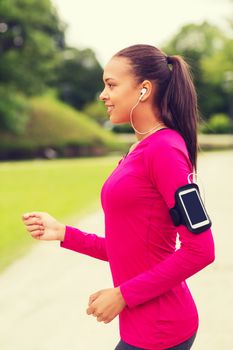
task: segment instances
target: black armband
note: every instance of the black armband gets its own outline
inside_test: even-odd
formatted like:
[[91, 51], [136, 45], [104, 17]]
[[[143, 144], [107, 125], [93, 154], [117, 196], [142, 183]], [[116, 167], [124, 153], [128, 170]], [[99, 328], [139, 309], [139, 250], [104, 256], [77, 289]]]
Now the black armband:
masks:
[[186, 226], [188, 230], [196, 234], [200, 233], [211, 227], [212, 223], [207, 213], [201, 198], [199, 189], [198, 184], [192, 183], [181, 187], [176, 190], [175, 195], [175, 206], [169, 210], [172, 219], [175, 226], [178, 226], [182, 224]]

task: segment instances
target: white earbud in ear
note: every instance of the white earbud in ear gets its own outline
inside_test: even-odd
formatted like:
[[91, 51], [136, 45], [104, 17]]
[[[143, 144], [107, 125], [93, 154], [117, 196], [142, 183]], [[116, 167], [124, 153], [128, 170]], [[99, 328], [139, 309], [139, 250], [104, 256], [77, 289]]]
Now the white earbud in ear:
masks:
[[140, 97], [139, 100], [141, 100], [141, 99], [145, 94], [147, 91], [147, 89], [146, 88], [142, 88], [140, 93]]

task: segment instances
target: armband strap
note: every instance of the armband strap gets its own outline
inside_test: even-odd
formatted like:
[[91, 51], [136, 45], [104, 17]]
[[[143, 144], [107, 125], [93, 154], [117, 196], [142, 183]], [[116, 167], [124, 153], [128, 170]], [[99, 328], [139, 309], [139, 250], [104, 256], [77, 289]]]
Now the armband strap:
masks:
[[[172, 218], [173, 222], [175, 226], [184, 225], [188, 228], [188, 230], [192, 232], [197, 234], [202, 232], [211, 227], [211, 221], [207, 213], [201, 198], [199, 189], [198, 184], [192, 183], [181, 187], [176, 190], [175, 195], [175, 206], [169, 210], [169, 212]], [[195, 188], [195, 194], [197, 190], [198, 196], [196, 193], [195, 199], [196, 203], [189, 202], [188, 209], [185, 207], [185, 203], [181, 199], [180, 193], [181, 194], [187, 193], [190, 189], [191, 191]], [[195, 225], [191, 224], [190, 213], [190, 207], [192, 212], [195, 214], [195, 210], [199, 210], [204, 215], [206, 219]], [[196, 205], [199, 207], [196, 209], [194, 205]]]

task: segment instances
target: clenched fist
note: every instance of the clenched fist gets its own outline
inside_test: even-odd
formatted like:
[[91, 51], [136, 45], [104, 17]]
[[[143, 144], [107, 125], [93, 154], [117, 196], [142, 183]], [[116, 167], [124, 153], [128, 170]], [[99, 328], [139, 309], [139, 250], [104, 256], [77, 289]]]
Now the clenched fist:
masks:
[[22, 219], [25, 225], [27, 230], [31, 235], [34, 238], [38, 240], [58, 240], [62, 241], [64, 240], [65, 230], [65, 225], [60, 223], [54, 218], [52, 216], [45, 212], [30, 212], [32, 213], [27, 213], [22, 215]]

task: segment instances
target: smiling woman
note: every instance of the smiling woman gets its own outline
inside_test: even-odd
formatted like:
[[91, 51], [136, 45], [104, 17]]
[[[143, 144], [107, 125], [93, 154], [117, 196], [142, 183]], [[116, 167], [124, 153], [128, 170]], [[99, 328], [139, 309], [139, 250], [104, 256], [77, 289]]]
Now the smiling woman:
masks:
[[[128, 58], [114, 56], [105, 67], [103, 79], [105, 84], [105, 88], [100, 95], [100, 99], [104, 102], [112, 123], [115, 124], [128, 123], [129, 111], [131, 108], [130, 117], [130, 121], [134, 129], [136, 130], [133, 125], [132, 118], [132, 113], [147, 92], [149, 95], [149, 89], [154, 90], [154, 88], [149, 81], [145, 81], [139, 85], [135, 80], [134, 76], [132, 73], [130, 62]], [[144, 104], [143, 106], [143, 114], [147, 115], [147, 119], [138, 119], [135, 124], [140, 128], [140, 124], [143, 123], [143, 127], [149, 128], [151, 126], [150, 132], [165, 126], [158, 116], [160, 114], [154, 105], [151, 109], [151, 104]], [[136, 131], [140, 140], [141, 136], [145, 132]], [[140, 105], [137, 112], [140, 113]]]
[[[128, 97], [127, 99], [126, 96], [131, 96], [131, 92], [133, 91], [133, 78], [130, 72], [130, 68], [126, 59], [123, 59], [123, 65], [122, 60], [112, 59], [105, 68], [104, 72], [104, 76], [105, 88], [100, 95], [100, 99], [104, 101], [110, 115], [112, 119], [110, 120], [114, 123], [122, 123], [127, 122], [128, 114], [127, 115], [128, 110], [127, 106], [132, 106], [133, 102], [133, 95], [131, 101], [128, 101]], [[135, 95], [134, 100], [135, 102]]]
[[[189, 154], [195, 168], [196, 167], [197, 147], [197, 138], [196, 134], [197, 122], [197, 102], [196, 93], [188, 69], [186, 62], [179, 56], [166, 56], [161, 50], [149, 45], [135, 45], [119, 52], [108, 62], [104, 70], [103, 80], [106, 86], [100, 95], [100, 99], [104, 102], [108, 110], [111, 122], [115, 124], [130, 122], [139, 141], [143, 139], [143, 135], [147, 135], [167, 126], [178, 130], [184, 138]], [[176, 94], [174, 94], [174, 88], [178, 88]], [[134, 123], [133, 120], [133, 112], [134, 114]]]
[[[133, 45], [122, 50], [114, 55], [107, 64], [104, 70], [103, 80], [105, 85], [100, 97], [107, 107], [110, 118], [113, 123], [131, 123], [138, 141], [126, 156], [122, 158], [103, 184], [100, 196], [105, 218], [105, 238], [93, 233], [84, 232], [77, 228], [62, 224], [45, 212], [31, 212], [23, 215], [23, 220], [32, 237], [41, 240], [59, 240], [62, 247], [108, 262], [112, 273], [113, 287], [97, 291], [90, 296], [86, 313], [97, 318], [98, 322], [110, 323], [119, 314], [120, 341], [114, 350], [165, 350], [190, 350], [198, 328], [198, 314], [196, 306], [185, 280], [214, 261], [214, 245], [211, 228], [205, 229], [195, 234], [183, 223], [176, 227], [170, 215], [170, 209], [174, 208], [176, 201], [175, 195], [178, 189], [188, 184], [196, 169], [197, 147], [197, 122], [198, 118], [196, 93], [186, 62], [179, 56], [168, 56], [159, 49], [149, 45]], [[176, 246], [177, 232], [181, 243], [180, 248]]]

